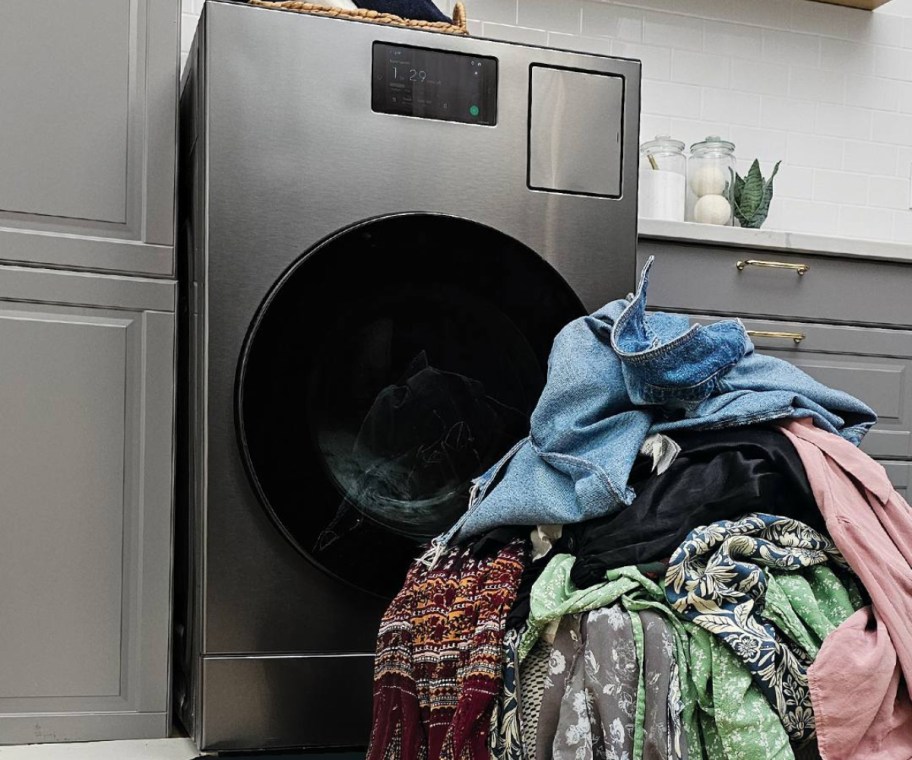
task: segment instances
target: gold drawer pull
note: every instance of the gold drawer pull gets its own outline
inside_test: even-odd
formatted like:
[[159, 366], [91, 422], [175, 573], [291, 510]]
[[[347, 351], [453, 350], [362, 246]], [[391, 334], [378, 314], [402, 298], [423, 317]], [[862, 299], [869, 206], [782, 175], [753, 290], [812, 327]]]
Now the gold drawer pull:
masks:
[[791, 263], [748, 259], [750, 260], [739, 260], [736, 265], [738, 270], [742, 271], [749, 266], [772, 268], [787, 269], [796, 271], [799, 276], [803, 276], [810, 269], [809, 265], [803, 264], [795, 264]]
[[796, 345], [799, 345], [806, 337], [804, 334], [791, 332], [768, 331], [752, 330], [747, 330], [747, 335], [753, 338], [755, 337], [785, 339], [793, 340]]

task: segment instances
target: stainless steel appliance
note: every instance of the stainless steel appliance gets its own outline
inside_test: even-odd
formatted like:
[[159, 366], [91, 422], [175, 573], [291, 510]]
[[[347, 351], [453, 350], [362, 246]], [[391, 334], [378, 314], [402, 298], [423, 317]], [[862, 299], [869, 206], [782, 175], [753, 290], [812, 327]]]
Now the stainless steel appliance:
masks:
[[225, 2], [208, 2], [204, 10], [185, 77], [181, 106], [181, 341], [179, 521], [175, 699], [178, 713], [203, 750], [363, 745], [369, 728], [373, 641], [380, 615], [422, 542], [450, 524], [464, 507], [469, 482], [523, 434], [544, 379], [550, 342], [565, 321], [633, 289], [640, 65], [633, 61], [290, 13]]

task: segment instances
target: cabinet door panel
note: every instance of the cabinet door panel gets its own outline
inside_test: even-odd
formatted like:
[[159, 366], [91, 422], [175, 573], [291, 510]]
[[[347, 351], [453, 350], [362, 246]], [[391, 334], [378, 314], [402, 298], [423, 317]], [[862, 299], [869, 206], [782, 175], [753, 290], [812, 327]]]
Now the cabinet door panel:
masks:
[[[912, 384], [908, 381], [912, 368], [912, 331], [879, 329], [780, 321], [743, 319], [743, 323], [749, 332], [783, 332], [802, 337], [797, 345], [792, 338], [752, 336], [755, 347], [759, 351], [791, 362], [822, 383], [854, 395], [872, 407], [878, 416], [878, 423], [862, 442], [862, 449], [875, 458], [897, 459], [912, 458]], [[720, 318], [693, 314], [692, 319], [706, 323]]]
[[[0, 261], [172, 275], [171, 247], [174, 239], [176, 141], [180, 0], [3, 0], [0, 4], [0, 168]], [[94, 259], [77, 239], [69, 249], [74, 234], [107, 241]]]
[[120, 694], [120, 659], [109, 655], [120, 650], [124, 495], [125, 374], [128, 330], [136, 331], [134, 321], [116, 316], [96, 318], [74, 313], [26, 312], [7, 308], [0, 311], [0, 431], [0, 463], [5, 503], [13, 509], [0, 536], [0, 576], [5, 579], [0, 595], [4, 618], [0, 664], [0, 697], [109, 696]]
[[5, 621], [0, 632], [0, 743], [167, 736], [173, 401], [174, 314], [127, 303], [173, 304], [173, 283], [0, 267], [0, 482], [3, 488], [0, 539], [0, 605]]
[[122, 0], [42, 0], [5, 0], [0, 6], [0, 102], [14, 105], [0, 110], [0, 210], [31, 214], [119, 223], [126, 222], [127, 141], [130, 95], [129, 71], [131, 4]]

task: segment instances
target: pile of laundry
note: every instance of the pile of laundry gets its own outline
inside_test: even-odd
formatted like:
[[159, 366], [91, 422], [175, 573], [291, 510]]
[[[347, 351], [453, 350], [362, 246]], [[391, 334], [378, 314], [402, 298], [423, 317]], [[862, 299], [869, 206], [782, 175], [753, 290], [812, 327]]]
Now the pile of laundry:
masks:
[[554, 341], [545, 389], [532, 417], [530, 434], [475, 482], [466, 514], [416, 561], [380, 624], [375, 670], [373, 726], [368, 760], [726, 759], [730, 760], [912, 758], [912, 709], [907, 686], [912, 676], [912, 512], [890, 483], [882, 467], [856, 448], [877, 417], [856, 398], [822, 385], [786, 362], [756, 353], [740, 321], [691, 326], [684, 316], [645, 312], [649, 262], [636, 293], [568, 325]]

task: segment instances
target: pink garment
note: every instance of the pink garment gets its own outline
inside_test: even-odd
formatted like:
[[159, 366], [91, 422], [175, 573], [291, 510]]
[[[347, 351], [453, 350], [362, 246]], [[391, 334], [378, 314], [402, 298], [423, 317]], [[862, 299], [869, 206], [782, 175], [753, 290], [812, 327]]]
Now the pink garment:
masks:
[[907, 760], [912, 757], [912, 703], [901, 675], [894, 647], [889, 634], [871, 607], [864, 607], [856, 612], [826, 638], [815, 661], [808, 670], [808, 680], [816, 720], [818, 751], [823, 760], [850, 760], [860, 758], [871, 760]]
[[[912, 682], [912, 509], [893, 488], [882, 466], [844, 439], [815, 427], [808, 419], [783, 424], [782, 430], [796, 448], [831, 537], [866, 588], [872, 600], [878, 626], [892, 643], [905, 683], [896, 685], [908, 702], [907, 684]], [[875, 707], [873, 721], [866, 729], [857, 721], [838, 726], [841, 731], [862, 731], [854, 745], [898, 732], [897, 741], [910, 729], [907, 725], [893, 726], [893, 720], [909, 720], [900, 708], [881, 707], [885, 695], [882, 690], [878, 696], [864, 670], [858, 670], [853, 690], [847, 692], [854, 701], [868, 700]], [[837, 739], [827, 732], [836, 730], [833, 717], [823, 730], [818, 723], [818, 741], [830, 748], [830, 754], [820, 753], [824, 758], [875, 757], [862, 754], [845, 753], [841, 743], [851, 743], [847, 735]], [[910, 760], [912, 753], [904, 750], [898, 754], [881, 754], [876, 757]], [[842, 662], [849, 670], [851, 657]], [[820, 709], [811, 692], [815, 710]], [[824, 714], [832, 709], [823, 705]], [[834, 690], [825, 691], [832, 697]]]

